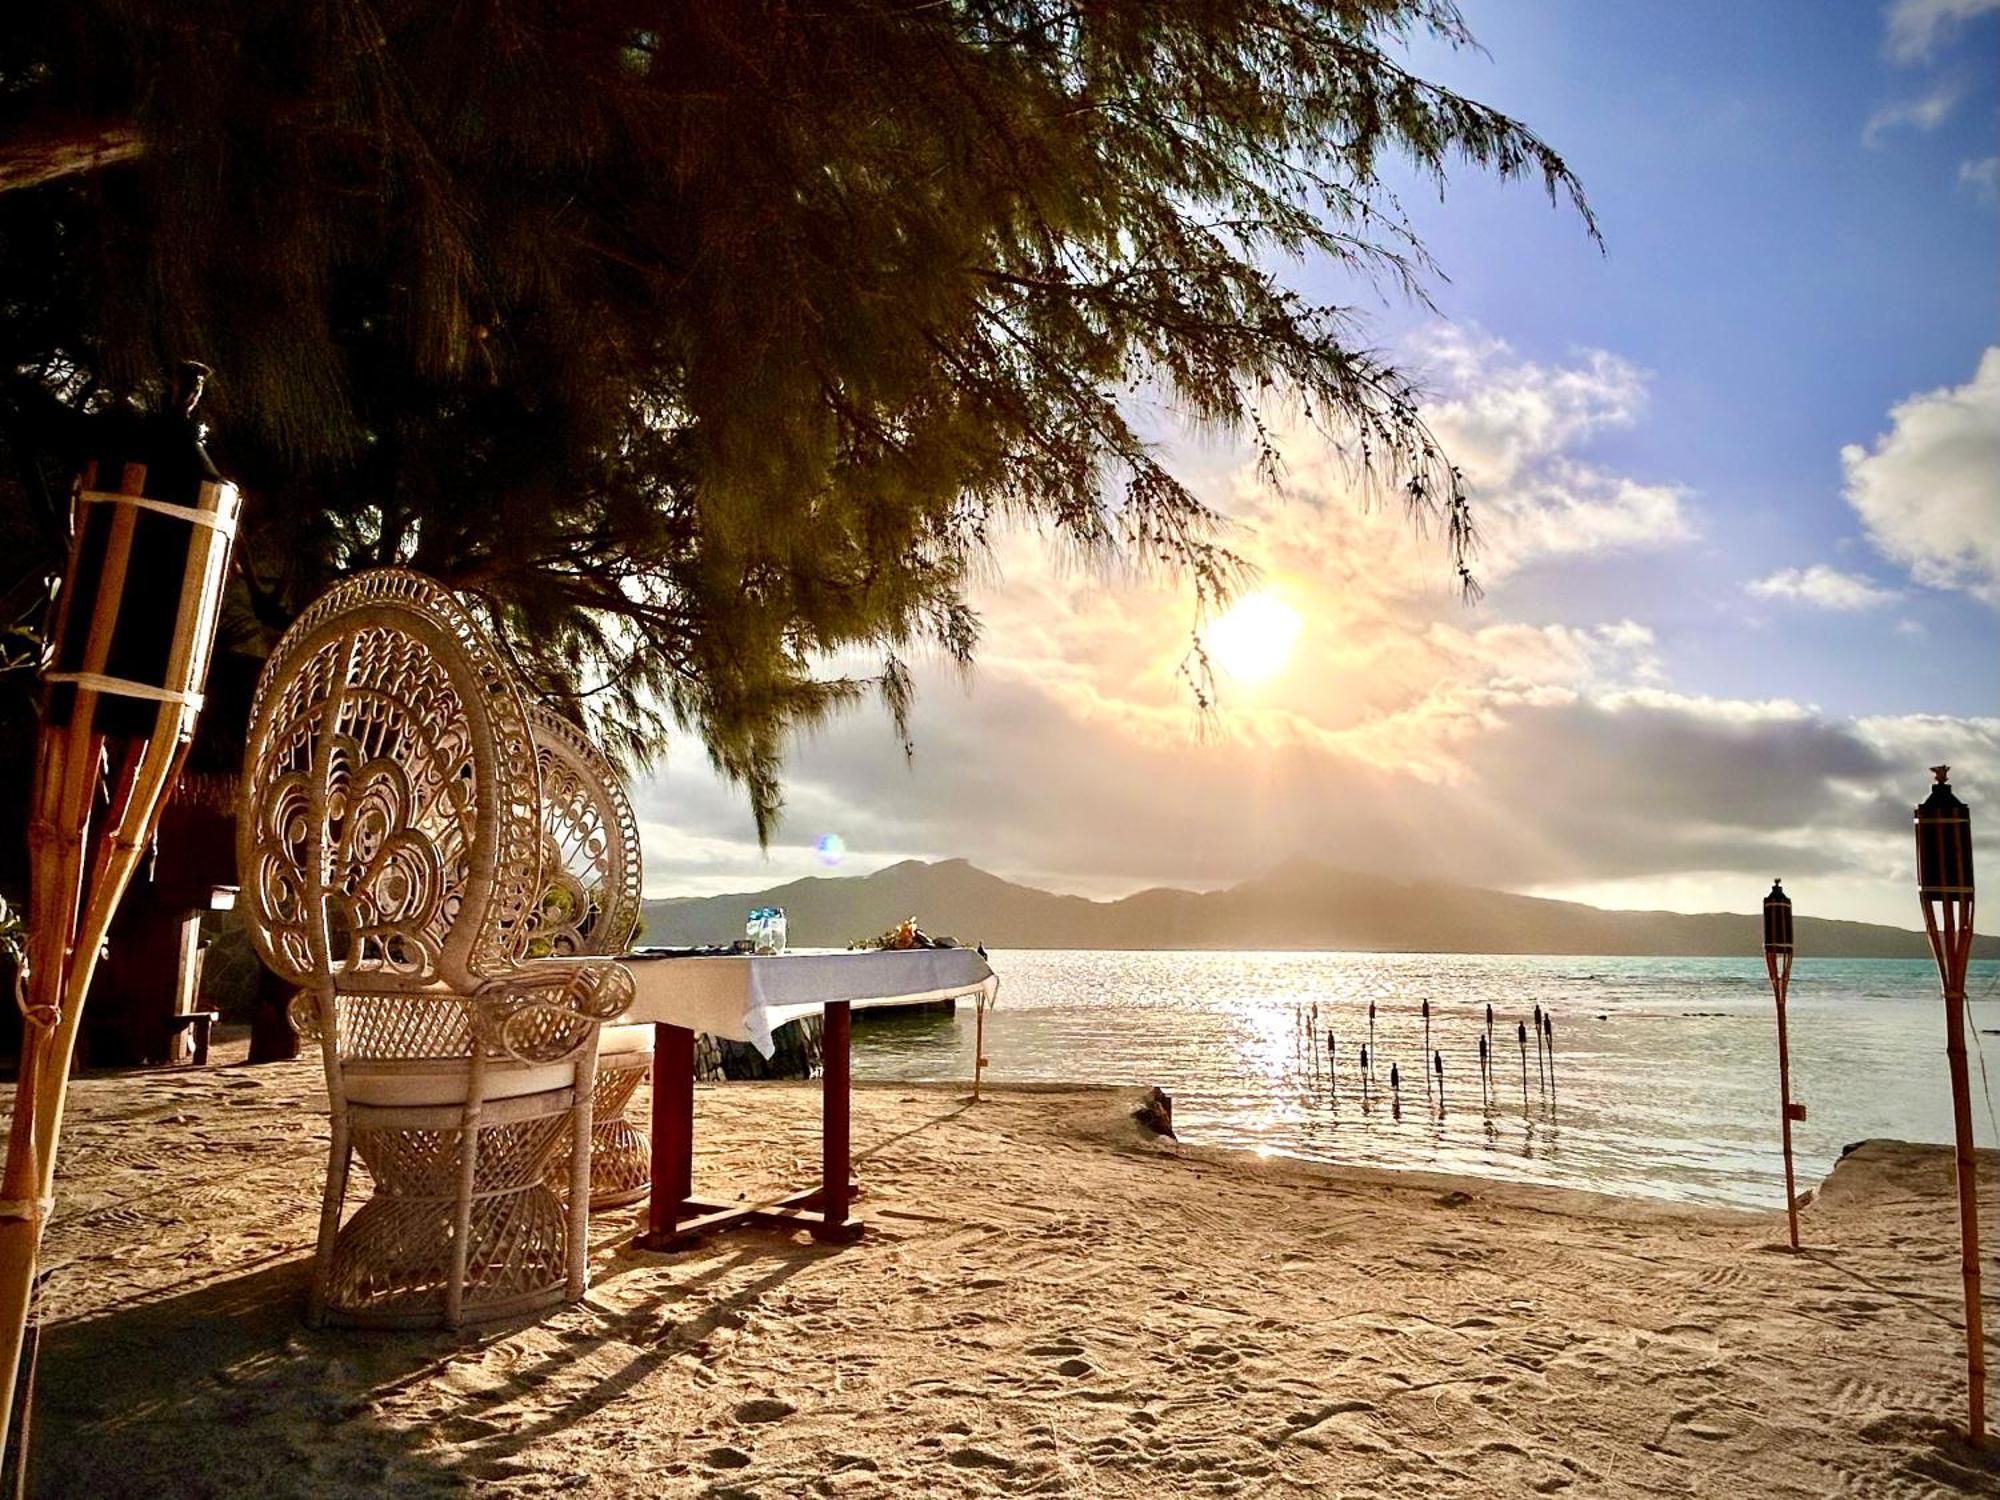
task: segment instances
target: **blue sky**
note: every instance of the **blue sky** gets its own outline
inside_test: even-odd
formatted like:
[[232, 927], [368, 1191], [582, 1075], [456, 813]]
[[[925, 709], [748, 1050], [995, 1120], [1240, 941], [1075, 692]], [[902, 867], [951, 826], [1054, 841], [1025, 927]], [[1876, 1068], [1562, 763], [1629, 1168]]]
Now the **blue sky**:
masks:
[[[1475, 2], [1465, 12], [1487, 55], [1420, 46], [1417, 69], [1527, 121], [1561, 150], [1584, 181], [1607, 238], [1602, 255], [1536, 194], [1462, 173], [1442, 203], [1422, 184], [1406, 194], [1413, 217], [1451, 279], [1434, 294], [1444, 316], [1485, 326], [1528, 355], [1554, 359], [1579, 346], [1613, 349], [1651, 374], [1648, 420], [1602, 441], [1606, 463], [1689, 486], [1709, 520], [1707, 546], [1672, 567], [1538, 580], [1572, 601], [1584, 589], [1649, 592], [1671, 661], [1700, 692], [1798, 695], [1836, 712], [1995, 711], [1995, 627], [1992, 612], [1950, 593], [1914, 598], [1906, 610], [1929, 634], [1896, 636], [1855, 618], [1744, 636], [1714, 602], [1750, 568], [1821, 562], [1881, 575], [1841, 494], [1840, 447], [1877, 435], [1892, 404], [1910, 393], [1963, 383], [2000, 331], [2000, 251], [1992, 193], [1960, 172], [2000, 151], [2000, 5], [1946, 4], [1928, 56], [1895, 58], [1885, 7], [1856, 0], [1650, 6], [1542, 0], [1532, 6]], [[1869, 123], [1899, 105], [1949, 100], [1937, 125]], [[1382, 327], [1409, 326], [1409, 310], [1389, 308]]]
[[1417, 46], [1415, 69], [1525, 120], [1562, 152], [1583, 180], [1606, 235], [1602, 252], [1534, 187], [1457, 173], [1445, 195], [1406, 175], [1398, 193], [1445, 274], [1431, 311], [1380, 298], [1320, 265], [1289, 268], [1309, 295], [1370, 310], [1373, 342], [1427, 376], [1434, 424], [1470, 477], [1487, 539], [1484, 604], [1458, 605], [1439, 549], [1366, 506], [1323, 439], [1292, 431], [1285, 488], [1262, 486], [1227, 446], [1169, 441], [1172, 461], [1237, 523], [1240, 548], [1264, 569], [1264, 591], [1297, 621], [1296, 645], [1224, 676], [1221, 732], [1201, 739], [1175, 677], [1189, 603], [1173, 590], [1062, 571], [1030, 536], [1006, 538], [976, 599], [988, 626], [981, 666], [968, 692], [937, 664], [920, 664], [915, 763], [906, 767], [886, 723], [864, 711], [796, 750], [785, 818], [768, 853], [757, 850], [741, 795], [717, 782], [692, 743], [638, 789], [650, 893], [749, 890], [820, 868], [813, 841], [838, 833], [852, 874], [907, 857], [968, 857], [1009, 877], [1100, 896], [1153, 884], [1226, 885], [1299, 852], [1385, 873], [1439, 875], [1617, 905], [1749, 910], [1775, 873], [1816, 913], [1911, 923], [1907, 811], [1939, 758], [2000, 828], [2000, 222], [2000, 0], [1654, 5], [1473, 0], [1464, 9], [1485, 54]]

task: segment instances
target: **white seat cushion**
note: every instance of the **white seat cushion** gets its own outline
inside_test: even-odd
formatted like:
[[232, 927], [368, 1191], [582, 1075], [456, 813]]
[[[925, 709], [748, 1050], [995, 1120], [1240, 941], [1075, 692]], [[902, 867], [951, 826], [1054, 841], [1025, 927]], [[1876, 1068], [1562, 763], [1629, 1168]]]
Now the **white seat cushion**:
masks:
[[[417, 1107], [458, 1104], [466, 1100], [470, 1069], [463, 1061], [440, 1062], [435, 1070], [372, 1070], [351, 1065], [343, 1070], [345, 1095], [352, 1104], [381, 1107]], [[510, 1064], [488, 1065], [482, 1096], [489, 1100], [506, 1099], [572, 1087], [576, 1079], [573, 1061], [533, 1066]]]
[[600, 1058], [616, 1054], [650, 1052], [654, 1045], [654, 1027], [650, 1024], [640, 1024], [605, 1026], [600, 1030], [599, 1049]]

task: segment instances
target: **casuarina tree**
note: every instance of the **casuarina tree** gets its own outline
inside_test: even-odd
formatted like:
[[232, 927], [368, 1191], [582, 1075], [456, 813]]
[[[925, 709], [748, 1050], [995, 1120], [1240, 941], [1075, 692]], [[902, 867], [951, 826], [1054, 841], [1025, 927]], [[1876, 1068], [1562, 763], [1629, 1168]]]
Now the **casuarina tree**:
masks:
[[[1564, 162], [1523, 125], [1413, 74], [1405, 42], [1471, 43], [1451, 0], [486, 0], [76, 0], [0, 10], [0, 626], [33, 625], [58, 558], [78, 422], [147, 389], [177, 359], [209, 363], [215, 456], [251, 497], [230, 626], [239, 675], [306, 601], [342, 572], [402, 561], [475, 598], [538, 691], [642, 759], [678, 724], [700, 735], [769, 831], [788, 736], [873, 690], [900, 719], [911, 691], [903, 657], [925, 641], [969, 664], [979, 641], [968, 576], [998, 527], [1030, 525], [1084, 556], [1161, 569], [1205, 607], [1241, 576], [1218, 515], [1170, 471], [1134, 419], [1144, 399], [1279, 462], [1264, 419], [1282, 409], [1322, 426], [1368, 482], [1430, 524], [1459, 568], [1471, 538], [1466, 498], [1404, 375], [1370, 348], [1351, 308], [1310, 302], [1287, 284], [1287, 262], [1318, 258], [1419, 295], [1431, 265], [1383, 179], [1393, 161], [1438, 178], [1460, 164], [1531, 182], [1590, 216]], [[209, 732], [241, 732], [222, 691]]]

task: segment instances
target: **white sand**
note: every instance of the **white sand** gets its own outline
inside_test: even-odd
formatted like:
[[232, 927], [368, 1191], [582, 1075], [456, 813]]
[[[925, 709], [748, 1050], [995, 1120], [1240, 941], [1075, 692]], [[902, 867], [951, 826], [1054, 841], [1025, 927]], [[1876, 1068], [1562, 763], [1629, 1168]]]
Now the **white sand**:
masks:
[[[846, 1250], [753, 1231], [669, 1258], [630, 1248], [637, 1209], [599, 1217], [588, 1301], [545, 1320], [447, 1336], [307, 1331], [300, 1321], [325, 1140], [317, 1066], [312, 1062], [80, 1080], [66, 1133], [36, 1414], [35, 1492], [48, 1496], [531, 1493], [602, 1495], [1244, 1495], [1902, 1496], [2000, 1493], [2000, 1464], [1949, 1435], [1964, 1403], [1956, 1222], [1948, 1152], [1877, 1142], [1845, 1160], [1805, 1217], [1808, 1254], [1783, 1253], [1783, 1217], [1689, 1210], [1485, 1182], [1338, 1171], [1177, 1147], [1145, 1137], [1126, 1119], [1130, 1096], [1092, 1089], [1008, 1092], [974, 1107], [955, 1089], [861, 1087], [855, 1127], [869, 1237]], [[810, 1180], [817, 1163], [815, 1088], [767, 1083], [701, 1090], [699, 1186], [747, 1193]], [[1988, 1329], [2000, 1340], [2000, 1243], [1988, 1245]], [[2000, 1201], [2000, 1164], [1986, 1160], [1987, 1225]]]

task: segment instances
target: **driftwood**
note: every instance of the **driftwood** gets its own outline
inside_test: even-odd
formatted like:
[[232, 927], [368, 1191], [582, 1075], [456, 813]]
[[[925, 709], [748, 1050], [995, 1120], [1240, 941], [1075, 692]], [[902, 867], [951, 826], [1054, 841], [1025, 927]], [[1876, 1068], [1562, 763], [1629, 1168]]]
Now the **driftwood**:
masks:
[[1177, 1139], [1172, 1120], [1172, 1098], [1165, 1091], [1156, 1086], [1151, 1089], [1132, 1113], [1133, 1119], [1147, 1130], [1155, 1134]]

